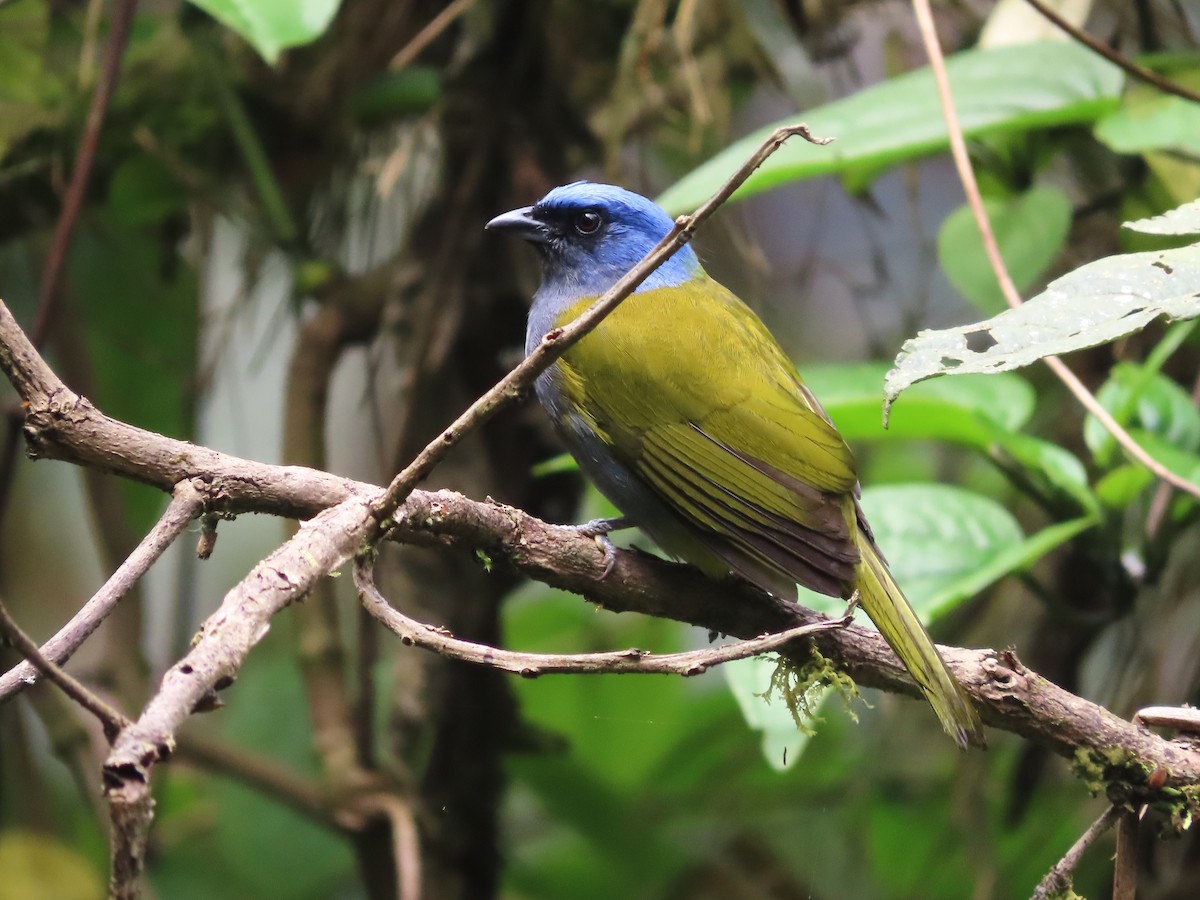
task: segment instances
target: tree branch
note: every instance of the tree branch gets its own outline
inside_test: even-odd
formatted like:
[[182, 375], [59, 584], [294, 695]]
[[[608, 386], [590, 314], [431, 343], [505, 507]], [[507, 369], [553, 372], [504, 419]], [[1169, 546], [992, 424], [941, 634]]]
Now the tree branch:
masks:
[[327, 577], [373, 537], [374, 523], [365, 500], [352, 497], [306, 522], [297, 534], [259, 563], [225, 597], [219, 609], [205, 621], [190, 651], [164, 675], [163, 682], [136, 722], [121, 732], [103, 768], [113, 825], [114, 878], [113, 893], [119, 897], [136, 896], [145, 861], [144, 854], [153, 807], [149, 784], [154, 765], [170, 756], [179, 726], [216, 691], [231, 685], [250, 650], [269, 630], [271, 618], [288, 604], [303, 597], [319, 579]]
[[1164, 77], [1157, 72], [1137, 64], [1073, 24], [1040, 0], [1026, 0], [1038, 13], [1077, 41], [1116, 65], [1135, 78], [1150, 84], [1162, 91], [1200, 104], [1200, 94]]
[[[569, 527], [550, 525], [509, 506], [471, 500], [453, 492], [414, 491], [398, 512], [389, 536], [401, 542], [454, 548], [469, 554], [480, 548], [529, 577], [584, 596], [605, 608], [670, 618], [743, 639], [822, 621], [815, 612], [763, 594], [737, 581], [713, 582], [692, 568], [622, 550], [606, 578], [604, 554], [593, 541]], [[379, 487], [313, 470], [256, 463], [145, 431], [107, 417], [57, 382], [0, 302], [0, 364], [29, 404], [26, 432], [38, 454], [113, 471], [167, 490], [184, 478], [203, 489], [213, 510], [309, 517], [352, 498], [364, 503], [381, 495]], [[1166, 769], [1170, 786], [1200, 783], [1200, 752], [1161, 738], [1029, 672], [1010, 653], [943, 648], [944, 655], [988, 724], [1026, 737], [1070, 759], [1078, 751], [1116, 749], [1152, 768]], [[918, 691], [878, 633], [853, 626], [812, 638], [823, 655], [834, 660], [863, 685], [917, 697]], [[50, 396], [38, 396], [33, 385], [49, 386]]]
[[1071, 875], [1077, 868], [1084, 853], [1101, 835], [1116, 823], [1122, 811], [1116, 806], [1109, 806], [1105, 811], [1080, 837], [1039, 883], [1032, 895], [1032, 900], [1048, 900], [1052, 897], [1062, 895], [1071, 887]]
[[[39, 649], [50, 663], [63, 665], [85, 640], [95, 631], [130, 588], [199, 513], [202, 505], [202, 497], [189, 480], [176, 485], [172, 499], [156, 525], [105, 583], [54, 636]], [[0, 704], [37, 681], [39, 669], [28, 659], [0, 676]]]
[[529, 678], [558, 673], [591, 674], [669, 674], [689, 677], [699, 675], [716, 665], [782, 649], [797, 639], [848, 626], [853, 618], [851, 613], [837, 619], [824, 619], [775, 633], [767, 633], [731, 644], [694, 651], [657, 655], [635, 648], [617, 651], [574, 654], [545, 654], [512, 651], [455, 638], [446, 628], [421, 623], [406, 616], [390, 605], [374, 584], [371, 561], [364, 554], [354, 564], [354, 581], [361, 601], [368, 612], [406, 645], [422, 647], [451, 658], [487, 666]]
[[102, 724], [107, 738], [111, 743], [121, 729], [130, 724], [130, 720], [122, 713], [94, 694], [85, 686], [45, 656], [34, 641], [24, 632], [12, 618], [2, 600], [0, 600], [0, 632], [26, 659], [36, 672], [41, 673], [63, 691], [67, 696], [96, 717]]

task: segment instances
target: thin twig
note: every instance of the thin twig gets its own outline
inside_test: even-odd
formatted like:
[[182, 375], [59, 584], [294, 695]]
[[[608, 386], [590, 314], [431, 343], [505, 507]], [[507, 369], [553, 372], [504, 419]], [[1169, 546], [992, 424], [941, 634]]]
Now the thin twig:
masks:
[[175, 749], [176, 757], [213, 773], [239, 781], [295, 810], [327, 828], [339, 830], [347, 824], [334, 816], [320, 784], [283, 765], [276, 760], [224, 742], [220, 742], [191, 731], [180, 737]]
[[[65, 663], [86, 638], [94, 632], [133, 585], [186, 527], [202, 508], [202, 497], [190, 481], [182, 481], [177, 486], [171, 501], [158, 522], [137, 547], [105, 583], [61, 629], [40, 648], [40, 653], [57, 666]], [[0, 676], [0, 704], [37, 681], [38, 671], [29, 661], [19, 664]]]
[[456, 638], [447, 629], [419, 622], [404, 615], [390, 605], [374, 584], [371, 563], [365, 555], [355, 562], [354, 582], [365, 609], [405, 644], [431, 650], [447, 657], [486, 666], [532, 678], [547, 674], [603, 674], [648, 673], [693, 676], [701, 674], [713, 666], [766, 653], [799, 638], [847, 627], [853, 618], [848, 614], [838, 619], [821, 621], [717, 647], [671, 654], [655, 655], [639, 649], [579, 654], [546, 654], [511, 651]]
[[[75, 157], [75, 161], [42, 273], [37, 306], [30, 337], [35, 347], [41, 347], [53, 318], [55, 303], [74, 228], [86, 196], [102, 124], [120, 72], [120, 65], [138, 0], [122, 0], [116, 6], [109, 29], [101, 77], [95, 87]], [[20, 445], [19, 428], [11, 423], [6, 431], [0, 453], [0, 519], [7, 509]]]
[[458, 18], [472, 7], [475, 0], [454, 0], [431, 20], [403, 47], [397, 52], [388, 65], [389, 70], [396, 71], [405, 68], [415, 60], [423, 50], [450, 26]]
[[74, 228], [84, 201], [102, 126], [120, 71], [120, 65], [138, 0], [122, 0], [116, 6], [110, 23], [101, 76], [92, 95], [91, 102], [77, 151], [74, 165], [43, 272], [31, 338], [35, 346], [41, 346], [53, 316], [55, 300]]
[[382, 816], [387, 821], [392, 839], [392, 853], [396, 879], [396, 900], [421, 900], [422, 872], [419, 832], [411, 803], [393, 793], [375, 793], [362, 798], [355, 805], [357, 810], [368, 815]]
[[1132, 810], [1123, 810], [1118, 818], [1116, 832], [1116, 847], [1113, 878], [1112, 900], [1135, 900], [1138, 874], [1137, 855], [1137, 836], [1139, 820], [1139, 812]]
[[745, 181], [760, 165], [791, 137], [800, 136], [811, 143], [821, 145], [829, 143], [833, 138], [814, 138], [805, 124], [799, 124], [778, 128], [708, 200], [692, 214], [679, 217], [667, 235], [630, 270], [569, 324], [551, 330], [528, 356], [495, 385], [480, 397], [447, 428], [423, 449], [410, 464], [393, 479], [383, 496], [373, 507], [376, 521], [382, 523], [391, 516], [419, 482], [428, 475], [452, 447], [503, 408], [517, 400], [533, 381], [569, 348], [593, 329], [663, 263], [692, 238], [698, 226], [713, 214]]
[[1074, 39], [1110, 61], [1134, 77], [1150, 84], [1167, 93], [1172, 94], [1196, 103], [1200, 103], [1200, 94], [1164, 77], [1157, 72], [1137, 64], [1079, 28], [1039, 0], [1026, 0], [1026, 2], [1048, 20], [1068, 34]]
[[1044, 900], [1069, 888], [1071, 884], [1071, 876], [1078, 866], [1083, 855], [1096, 839], [1115, 824], [1121, 812], [1116, 806], [1110, 806], [1081, 836], [1038, 884], [1032, 895], [1031, 900]]
[[62, 690], [67, 696], [96, 717], [102, 724], [107, 738], [111, 744], [121, 730], [130, 724], [128, 717], [94, 694], [88, 688], [49, 659], [40, 651], [37, 645], [18, 625], [12, 618], [2, 600], [0, 600], [0, 632], [34, 668]]
[[[983, 246], [1006, 302], [1012, 308], [1020, 307], [1022, 301], [1002, 258], [975, 178], [961, 127], [959, 123], [931, 10], [929, 0], [912, 0], [917, 21], [930, 62], [947, 126], [950, 148], [968, 203], [980, 232]], [[1043, 360], [1086, 410], [1091, 413], [1129, 455], [1159, 478], [1200, 499], [1200, 487], [1177, 475], [1147, 453], [1113, 417], [1058, 356], [1045, 356]]]
[[1133, 717], [1133, 723], [1146, 727], [1170, 728], [1191, 736], [1200, 736], [1200, 710], [1193, 707], [1176, 707], [1153, 706], [1140, 709]]
[[[1156, 535], [1164, 520], [1170, 505], [1172, 490], [1171, 485], [1166, 482], [1159, 482], [1148, 508], [1146, 518], [1145, 529], [1147, 538], [1153, 539]], [[1194, 381], [1191, 397], [1194, 406], [1200, 406], [1200, 371]]]

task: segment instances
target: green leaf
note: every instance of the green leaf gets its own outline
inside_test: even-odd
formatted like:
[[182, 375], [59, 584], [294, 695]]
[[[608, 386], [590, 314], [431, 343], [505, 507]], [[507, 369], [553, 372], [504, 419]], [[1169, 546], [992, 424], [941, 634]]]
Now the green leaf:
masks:
[[[734, 196], [741, 199], [788, 182], [856, 169], [877, 169], [944, 150], [949, 142], [932, 75], [925, 67], [759, 130], [738, 141], [676, 183], [657, 199], [672, 215], [692, 210], [706, 200], [778, 126], [804, 119], [814, 135], [836, 137], [833, 143], [822, 148], [795, 138], [770, 157]], [[961, 52], [947, 59], [947, 68], [962, 126], [967, 137], [1092, 121], [1116, 107], [1124, 78], [1119, 69], [1085, 48], [1072, 44], [1048, 42]]]
[[1144, 490], [1155, 481], [1155, 475], [1139, 464], [1128, 463], [1113, 469], [1104, 475], [1095, 485], [1095, 493], [1106, 506], [1117, 509], [1124, 509]]
[[[1044, 555], [1100, 521], [1094, 514], [1050, 526], [1027, 539], [1010, 513], [992, 499], [954, 486], [933, 484], [882, 486], [863, 490], [862, 504], [878, 543], [888, 559], [891, 570], [917, 614], [926, 623], [939, 619], [1009, 574], [1025, 570]], [[823, 602], [817, 608], [835, 611], [830, 604]], [[800, 601], [809, 606], [809, 592], [805, 592]]]
[[[1124, 362], [1114, 366], [1109, 378], [1097, 393], [1097, 399], [1122, 425], [1133, 424], [1147, 432], [1155, 434], [1174, 447], [1191, 452], [1200, 448], [1200, 414], [1188, 393], [1172, 380], [1156, 372], [1146, 373], [1145, 367], [1134, 363]], [[1110, 465], [1117, 449], [1115, 439], [1090, 413], [1084, 423], [1084, 440], [1099, 465]]]
[[975, 417], [983, 416], [1006, 430], [1017, 430], [1027, 423], [1034, 410], [1035, 394], [1027, 382], [1018, 376], [988, 377], [979, 376], [924, 384], [905, 395], [905, 403], [898, 407], [887, 431], [882, 428], [883, 383], [888, 371], [887, 363], [870, 363], [806, 365], [802, 375], [847, 440], [893, 437], [938, 439], [979, 446], [988, 442], [991, 430], [981, 426]]
[[903, 390], [920, 381], [942, 374], [995, 373], [1028, 365], [1049, 355], [1062, 354], [1108, 342], [1139, 330], [1160, 315], [1182, 320], [1200, 315], [1200, 244], [1188, 247], [1107, 257], [1088, 264], [1052, 282], [1041, 294], [984, 322], [949, 329], [923, 331], [903, 345], [885, 385], [885, 412]]
[[1124, 228], [1147, 234], [1166, 235], [1179, 235], [1200, 234], [1200, 199], [1182, 205], [1158, 216], [1123, 223]]
[[777, 771], [783, 771], [791, 767], [799, 757], [810, 736], [799, 729], [786, 703], [779, 696], [769, 700], [764, 696], [770, 688], [773, 674], [779, 663], [774, 656], [764, 655], [729, 662], [719, 667], [748, 727], [761, 733], [761, 750], [766, 762]]
[[323, 34], [337, 11], [341, 0], [191, 0], [194, 4], [248, 41], [268, 63], [274, 64], [284, 49], [309, 43]]
[[914, 386], [894, 409], [886, 430], [880, 419], [886, 363], [856, 363], [805, 367], [804, 378], [847, 440], [935, 439], [968, 447], [994, 458], [999, 453], [1028, 470], [1039, 474], [1049, 486], [1075, 500], [1084, 511], [1095, 512], [1099, 504], [1089, 488], [1085, 466], [1076, 456], [1056, 445], [1019, 432], [1033, 414], [1035, 399], [1033, 388], [1023, 379], [1008, 373], [992, 376], [976, 375], [927, 382]]
[[[991, 198], [985, 200], [985, 206], [1004, 262], [1018, 290], [1027, 289], [1058, 257], [1070, 228], [1072, 213], [1070, 201], [1061, 190], [1050, 187], [1035, 187], [1024, 194], [1007, 199]], [[996, 313], [1005, 308], [1005, 301], [983, 247], [979, 231], [969, 206], [964, 204], [950, 214], [940, 227], [937, 243], [939, 262], [949, 281], [970, 303], [986, 313]]]
[[930, 618], [934, 619], [955, 609], [961, 604], [1008, 575], [1027, 570], [1040, 559], [1077, 535], [1099, 523], [1099, 516], [1088, 515], [1049, 526], [1015, 545], [1001, 549], [974, 571], [966, 572], [960, 577], [942, 586], [929, 601]]
[[1089, 487], [1086, 468], [1080, 459], [1060, 446], [1029, 435], [994, 428], [991, 435], [997, 449], [1028, 472], [1038, 473], [1050, 487], [1075, 500], [1082, 510], [1092, 514], [1100, 513], [1098, 499]]
[[[862, 507], [894, 575], [922, 622], [947, 612], [946, 596], [957, 585], [988, 566], [999, 555], [1021, 545], [1024, 536], [1012, 514], [990, 498], [953, 486], [938, 484], [884, 485], [862, 491]], [[976, 592], [1006, 573], [1000, 572], [987, 581], [977, 583]]]
[[1134, 154], [1158, 149], [1186, 153], [1200, 152], [1200, 105], [1180, 97], [1163, 93], [1154, 88], [1140, 85], [1131, 90], [1120, 107], [1097, 122], [1095, 132], [1097, 138], [1118, 153]]

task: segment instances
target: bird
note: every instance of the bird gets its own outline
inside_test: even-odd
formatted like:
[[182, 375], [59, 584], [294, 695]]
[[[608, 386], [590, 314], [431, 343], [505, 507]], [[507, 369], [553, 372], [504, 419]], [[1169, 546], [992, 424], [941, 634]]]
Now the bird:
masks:
[[[719, 579], [734, 574], [776, 597], [796, 602], [796, 585], [859, 603], [908, 670], [949, 735], [963, 748], [985, 744], [980, 718], [890, 572], [861, 508], [854, 454], [777, 341], [754, 312], [732, 292], [707, 275], [691, 245], [683, 245], [589, 333], [570, 347], [534, 381], [534, 392], [580, 469], [623, 515], [617, 520], [596, 520], [580, 527], [596, 538], [630, 524], [638, 526], [666, 552]], [[580, 181], [553, 188], [538, 203], [493, 217], [485, 229], [519, 236], [537, 248], [542, 276], [528, 315], [525, 352], [531, 354], [547, 333], [570, 322], [644, 257], [674, 226], [671, 216], [647, 197], [614, 185]]]

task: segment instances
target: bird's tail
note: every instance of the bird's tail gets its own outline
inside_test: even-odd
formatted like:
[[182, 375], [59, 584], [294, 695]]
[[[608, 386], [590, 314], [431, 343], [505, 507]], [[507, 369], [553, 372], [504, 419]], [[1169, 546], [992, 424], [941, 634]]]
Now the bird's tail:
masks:
[[963, 688], [951, 673], [932, 640], [906, 599], [870, 540], [860, 534], [859, 541], [861, 556], [856, 572], [861, 605], [917, 683], [936, 713], [945, 731], [964, 749], [970, 745], [984, 746], [985, 742], [982, 725]]

